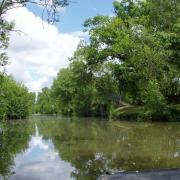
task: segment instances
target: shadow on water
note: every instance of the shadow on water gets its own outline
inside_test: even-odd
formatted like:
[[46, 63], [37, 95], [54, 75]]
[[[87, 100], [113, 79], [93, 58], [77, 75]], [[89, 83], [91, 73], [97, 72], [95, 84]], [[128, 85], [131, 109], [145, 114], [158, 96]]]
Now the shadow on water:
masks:
[[58, 179], [67, 180], [71, 179], [84, 180], [94, 180], [101, 174], [107, 172], [114, 172], [124, 170], [140, 170], [166, 168], [180, 168], [180, 123], [152, 123], [118, 122], [113, 122], [101, 121], [85, 118], [87, 119], [70, 120], [72, 119], [60, 119], [57, 117], [37, 117], [25, 122], [9, 124], [5, 133], [1, 135], [0, 144], [1, 148], [0, 153], [0, 175], [3, 177], [9, 177], [9, 179], [33, 179], [31, 180], [51, 179], [55, 180]]

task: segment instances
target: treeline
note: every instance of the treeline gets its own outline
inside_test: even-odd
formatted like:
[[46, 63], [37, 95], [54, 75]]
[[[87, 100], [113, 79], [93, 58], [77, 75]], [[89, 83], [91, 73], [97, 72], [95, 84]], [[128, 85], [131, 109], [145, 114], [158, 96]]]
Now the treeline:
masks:
[[19, 83], [18, 83], [10, 76], [8, 76], [4, 74], [0, 74], [0, 120], [5, 119], [21, 119], [25, 118], [31, 114], [32, 114], [33, 109], [35, 102], [35, 94], [33, 93], [29, 93], [27, 88], [23, 85]]
[[180, 103], [180, 9], [180, 0], [153, 0], [141, 1], [123, 0], [120, 2], [114, 1], [114, 16], [97, 16], [84, 22], [85, 30], [89, 32], [89, 42], [81, 42], [73, 56], [70, 60], [70, 64], [68, 68], [62, 69], [54, 80], [52, 87], [50, 89], [46, 88], [39, 94], [37, 103], [38, 111], [42, 113], [55, 113], [59, 112], [65, 115], [88, 116], [110, 116], [116, 114], [118, 108], [122, 106], [129, 107], [137, 107], [141, 110], [136, 111], [135, 118], [144, 119], [176, 120], [178, 112], [175, 104]]

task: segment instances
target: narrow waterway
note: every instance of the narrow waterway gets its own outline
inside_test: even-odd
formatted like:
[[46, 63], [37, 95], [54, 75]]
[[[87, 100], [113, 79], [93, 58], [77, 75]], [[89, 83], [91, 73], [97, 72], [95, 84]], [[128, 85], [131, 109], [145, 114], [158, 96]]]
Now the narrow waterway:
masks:
[[140, 170], [168, 168], [180, 168], [180, 123], [147, 123], [125, 122], [109, 122], [96, 119], [80, 119], [74, 120], [49, 117], [34, 117], [28, 120], [12, 122], [5, 125], [3, 133], [0, 136], [0, 179], [21, 180], [69, 180], [73, 179], [84, 180], [93, 180], [103, 173], [108, 172], [115, 172], [123, 170]]

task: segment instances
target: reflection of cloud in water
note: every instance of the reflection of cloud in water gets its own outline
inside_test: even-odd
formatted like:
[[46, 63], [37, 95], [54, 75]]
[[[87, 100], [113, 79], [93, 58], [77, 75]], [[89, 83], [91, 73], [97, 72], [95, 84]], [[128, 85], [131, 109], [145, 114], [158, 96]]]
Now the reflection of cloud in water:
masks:
[[49, 179], [56, 180], [68, 180], [73, 179], [69, 176], [74, 169], [70, 164], [61, 160], [57, 152], [55, 151], [54, 146], [51, 140], [43, 140], [42, 136], [39, 136], [38, 130], [36, 127], [36, 135], [32, 137], [29, 143], [29, 147], [24, 153], [20, 154], [17, 155], [15, 159], [15, 169], [14, 167], [15, 174], [9, 178], [11, 179], [9, 180], [51, 180]]

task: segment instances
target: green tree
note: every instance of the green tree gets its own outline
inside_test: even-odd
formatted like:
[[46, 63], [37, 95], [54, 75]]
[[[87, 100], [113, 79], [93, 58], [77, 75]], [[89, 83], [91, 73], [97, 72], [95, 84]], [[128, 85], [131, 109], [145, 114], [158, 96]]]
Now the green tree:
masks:
[[47, 114], [56, 114], [57, 112], [57, 107], [56, 102], [53, 98], [52, 100], [51, 90], [48, 88], [46, 87], [42, 89], [42, 92], [39, 92], [37, 98], [36, 106], [35, 106], [36, 108], [35, 109], [36, 113]]
[[25, 118], [31, 113], [32, 105], [32, 97], [28, 91], [26, 87], [18, 83], [10, 77], [5, 75], [3, 78], [3, 82], [1, 82], [0, 91], [0, 105], [1, 103], [0, 110], [1, 114], [0, 112], [1, 117], [0, 118], [17, 119], [21, 119]]
[[[136, 104], [143, 104], [143, 98], [140, 94], [151, 80], [156, 81], [160, 84], [160, 91], [165, 98], [167, 98], [169, 102], [173, 100], [179, 101], [179, 70], [178, 66], [179, 42], [179, 30], [178, 32], [179, 24], [179, 1], [167, 1], [159, 3], [159, 1], [155, 3], [151, 0], [147, 1], [139, 1], [135, 2], [130, 0], [125, 0], [123, 1], [114, 3], [115, 12], [116, 16], [114, 17], [98, 16], [88, 20], [85, 23], [85, 27], [90, 31], [90, 43], [84, 48], [86, 53], [85, 54], [88, 64], [92, 69], [96, 71], [96, 67], [103, 64], [108, 61], [119, 61], [116, 64], [114, 69], [115, 77], [119, 83], [120, 91], [123, 97], [131, 103]], [[164, 19], [164, 11], [167, 18], [169, 20], [164, 23], [159, 19]], [[161, 9], [161, 13], [154, 13], [153, 9]], [[156, 18], [153, 16], [159, 16]]]
[[62, 114], [68, 115], [72, 114], [72, 104], [71, 104], [73, 93], [74, 95], [74, 89], [72, 87], [72, 72], [71, 72], [68, 67], [67, 69], [64, 69], [60, 70], [57, 76], [54, 80], [52, 87], [52, 91], [53, 97], [57, 100], [58, 106]]

